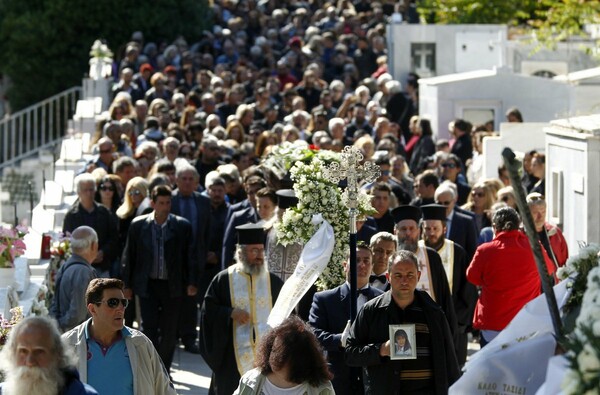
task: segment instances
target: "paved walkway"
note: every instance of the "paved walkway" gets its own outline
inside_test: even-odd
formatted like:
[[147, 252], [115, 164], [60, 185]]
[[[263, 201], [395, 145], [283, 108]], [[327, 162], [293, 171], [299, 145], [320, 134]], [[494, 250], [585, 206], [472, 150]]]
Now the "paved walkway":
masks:
[[[175, 388], [180, 395], [207, 395], [210, 384], [210, 379], [211, 371], [200, 355], [188, 353], [184, 349], [182, 344], [176, 349], [171, 371], [174, 382]], [[468, 355], [470, 356], [479, 350], [479, 346], [478, 342], [473, 340], [470, 335], [468, 349]]]
[[174, 382], [175, 388], [180, 395], [207, 395], [210, 384], [210, 380], [211, 370], [200, 355], [188, 353], [184, 350], [183, 346], [179, 346], [175, 352], [171, 370], [171, 374]]

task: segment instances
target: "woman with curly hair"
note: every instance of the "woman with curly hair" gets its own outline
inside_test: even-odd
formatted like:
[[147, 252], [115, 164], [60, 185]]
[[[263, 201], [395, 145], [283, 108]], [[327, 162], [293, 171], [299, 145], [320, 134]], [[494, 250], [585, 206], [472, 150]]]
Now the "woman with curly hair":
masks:
[[278, 326], [272, 329], [260, 340], [255, 361], [256, 368], [249, 371], [242, 376], [238, 389], [233, 393], [238, 395], [263, 394], [287, 393], [309, 395], [330, 395], [335, 393], [330, 380], [332, 376], [327, 366], [323, 351], [310, 327], [297, 316], [291, 316]]

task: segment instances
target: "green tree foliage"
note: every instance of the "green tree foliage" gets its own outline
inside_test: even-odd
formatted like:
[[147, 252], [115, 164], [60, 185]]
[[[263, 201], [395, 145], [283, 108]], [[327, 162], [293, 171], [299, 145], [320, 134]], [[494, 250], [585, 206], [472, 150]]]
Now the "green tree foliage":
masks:
[[585, 24], [600, 24], [600, 0], [467, 0], [420, 0], [418, 4], [418, 11], [423, 22], [441, 24], [505, 24], [521, 28], [522, 32], [532, 32], [534, 41], [538, 43], [538, 49], [542, 47], [554, 47], [556, 43], [585, 33], [583, 29]]
[[535, 11], [535, 17], [530, 20], [529, 24], [534, 30], [535, 39], [542, 45], [552, 47], [558, 42], [563, 41], [571, 37], [581, 35], [585, 24], [600, 24], [600, 1], [596, 0], [589, 1], [583, 0], [564, 0], [560, 1], [550, 0], [539, 0], [544, 6]]
[[80, 85], [83, 75], [88, 71], [89, 51], [94, 41], [99, 38], [105, 39], [116, 57], [122, 52], [122, 45], [130, 39], [131, 33], [138, 30], [144, 33], [146, 41], [171, 41], [181, 35], [191, 43], [200, 39], [201, 34], [210, 24], [210, 14], [207, 0], [108, 0], [95, 1], [75, 0], [0, 0], [0, 72], [9, 76], [14, 84], [8, 94], [13, 109], [19, 109], [76, 85]]
[[422, 0], [418, 2], [418, 10], [422, 19], [428, 23], [447, 24], [518, 24], [523, 21], [528, 19], [537, 8], [538, 4], [538, 0], [524, 0], [520, 1], [510, 0]]

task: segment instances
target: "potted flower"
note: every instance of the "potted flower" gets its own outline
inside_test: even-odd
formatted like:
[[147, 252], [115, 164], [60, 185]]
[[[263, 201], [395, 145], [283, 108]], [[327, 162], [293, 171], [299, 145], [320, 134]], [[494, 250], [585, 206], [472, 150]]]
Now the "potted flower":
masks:
[[45, 285], [47, 285], [46, 300], [47, 306], [50, 306], [51, 300], [53, 298], [55, 289], [56, 276], [61, 266], [68, 260], [72, 253], [70, 243], [70, 232], [65, 234], [61, 233], [56, 233], [52, 234], [53, 241], [51, 247], [50, 246], [51, 259], [47, 269]]
[[18, 226], [13, 228], [0, 227], [0, 288], [12, 285], [14, 280], [14, 273], [15, 259], [25, 253], [26, 247], [24, 240], [24, 236], [28, 233], [25, 227]]
[[89, 77], [94, 80], [98, 80], [110, 77], [112, 70], [112, 60], [113, 54], [106, 44], [100, 40], [96, 40], [92, 46], [89, 54], [91, 58], [89, 62], [90, 66], [90, 70]]

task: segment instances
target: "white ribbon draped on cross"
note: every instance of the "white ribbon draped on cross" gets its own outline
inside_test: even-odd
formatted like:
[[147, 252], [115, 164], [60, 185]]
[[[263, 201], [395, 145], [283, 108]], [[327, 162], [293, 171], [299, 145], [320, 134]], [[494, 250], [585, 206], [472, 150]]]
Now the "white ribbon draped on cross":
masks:
[[324, 270], [329, 262], [334, 248], [335, 240], [333, 228], [320, 214], [313, 215], [312, 222], [316, 225], [321, 224], [319, 228], [316, 232], [306, 244], [293, 274], [285, 283], [269, 316], [267, 323], [270, 327], [275, 327], [288, 317], [300, 300]]

